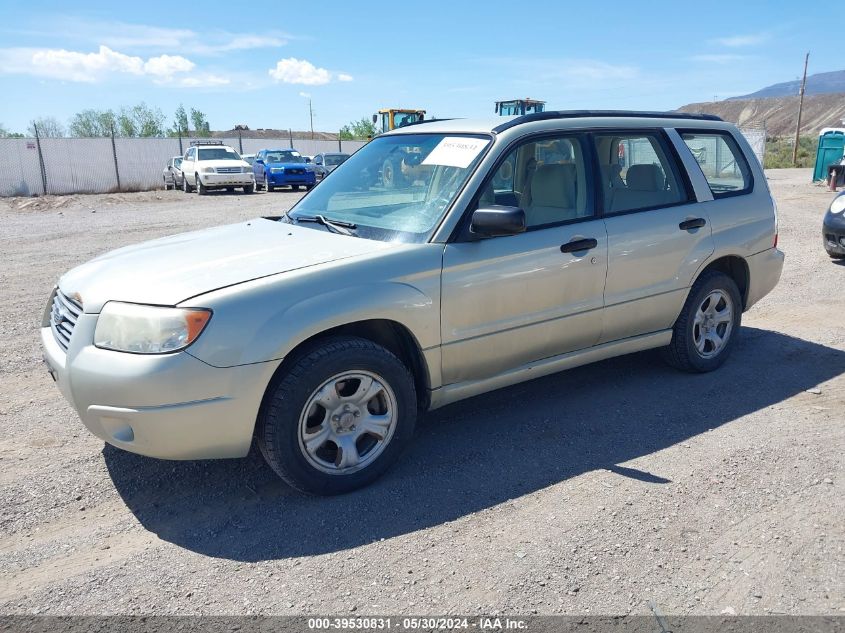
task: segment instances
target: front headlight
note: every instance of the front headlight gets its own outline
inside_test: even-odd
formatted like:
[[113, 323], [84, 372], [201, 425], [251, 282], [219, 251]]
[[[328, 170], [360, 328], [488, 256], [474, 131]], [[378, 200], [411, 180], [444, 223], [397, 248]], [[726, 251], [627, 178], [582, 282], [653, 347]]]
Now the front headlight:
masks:
[[144, 354], [159, 354], [177, 351], [185, 348], [195, 341], [207, 324], [212, 314], [211, 310], [194, 308], [186, 309], [154, 306], [117, 302], [107, 302], [103, 308], [98, 319], [94, 336], [95, 347], [111, 350]]
[[830, 208], [830, 212], [833, 214], [837, 214], [845, 212], [845, 194], [841, 194], [831, 203]]
[[215, 173], [215, 168], [213, 167], [205, 167], [201, 169], [202, 173], [204, 173], [208, 174], [211, 173]]
[[252, 173], [252, 171], [253, 171], [251, 167], [242, 167], [241, 172], [244, 173]]

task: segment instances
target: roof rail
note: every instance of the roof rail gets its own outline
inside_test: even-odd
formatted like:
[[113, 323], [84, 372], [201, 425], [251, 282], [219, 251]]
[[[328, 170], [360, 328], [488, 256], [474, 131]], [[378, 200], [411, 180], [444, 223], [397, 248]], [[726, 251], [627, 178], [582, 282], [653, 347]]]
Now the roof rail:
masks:
[[693, 120], [724, 121], [720, 117], [710, 114], [677, 112], [610, 110], [561, 110], [559, 111], [549, 111], [538, 113], [526, 114], [505, 122], [493, 129], [493, 131], [499, 133], [518, 125], [531, 122], [556, 119], [593, 118], [601, 117], [605, 118], [660, 118]]
[[222, 140], [194, 140], [190, 142], [190, 146], [211, 145], [222, 145], [224, 144]]

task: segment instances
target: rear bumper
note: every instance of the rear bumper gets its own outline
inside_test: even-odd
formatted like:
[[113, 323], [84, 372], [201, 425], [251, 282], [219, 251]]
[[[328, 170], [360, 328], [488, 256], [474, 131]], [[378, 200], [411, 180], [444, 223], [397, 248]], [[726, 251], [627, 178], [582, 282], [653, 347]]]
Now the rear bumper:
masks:
[[195, 459], [241, 457], [248, 453], [256, 419], [264, 391], [279, 363], [270, 362], [226, 368], [212, 367], [185, 352], [162, 355], [135, 355], [99, 349], [91, 344], [97, 315], [83, 314], [77, 322], [67, 353], [58, 345], [49, 327], [40, 329], [45, 363], [63, 395], [77, 412], [86, 428], [97, 437], [119, 448], [147, 456], [170, 459]]
[[745, 309], [749, 308], [771, 291], [777, 284], [781, 276], [785, 257], [783, 252], [774, 247], [751, 256], [746, 259], [749, 270], [749, 286]]

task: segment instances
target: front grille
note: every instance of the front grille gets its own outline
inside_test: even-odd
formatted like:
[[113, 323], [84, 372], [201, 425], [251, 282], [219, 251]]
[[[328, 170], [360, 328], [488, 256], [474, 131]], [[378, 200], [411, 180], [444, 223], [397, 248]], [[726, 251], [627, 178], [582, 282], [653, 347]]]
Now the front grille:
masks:
[[53, 334], [58, 344], [67, 352], [77, 320], [82, 312], [82, 306], [77, 302], [64, 295], [61, 291], [57, 289], [53, 302], [50, 319], [50, 323]]
[[285, 170], [287, 173], [297, 175], [301, 175], [305, 173], [305, 170], [300, 168], [290, 168]]
[[238, 174], [242, 173], [242, 169], [239, 167], [216, 167], [216, 172], [220, 174], [231, 174], [238, 173]]

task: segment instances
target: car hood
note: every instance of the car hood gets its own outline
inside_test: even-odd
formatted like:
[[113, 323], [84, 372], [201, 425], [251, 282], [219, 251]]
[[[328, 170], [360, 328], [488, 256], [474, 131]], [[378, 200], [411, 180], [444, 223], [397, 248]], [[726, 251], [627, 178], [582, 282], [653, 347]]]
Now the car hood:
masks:
[[331, 233], [320, 228], [307, 228], [260, 218], [242, 223], [197, 231], [155, 240], [111, 251], [69, 271], [58, 282], [63, 293], [80, 299], [86, 313], [98, 313], [106, 302], [110, 300], [160, 305], [175, 305], [192, 297], [220, 288], [302, 268], [388, 249], [391, 244]]

